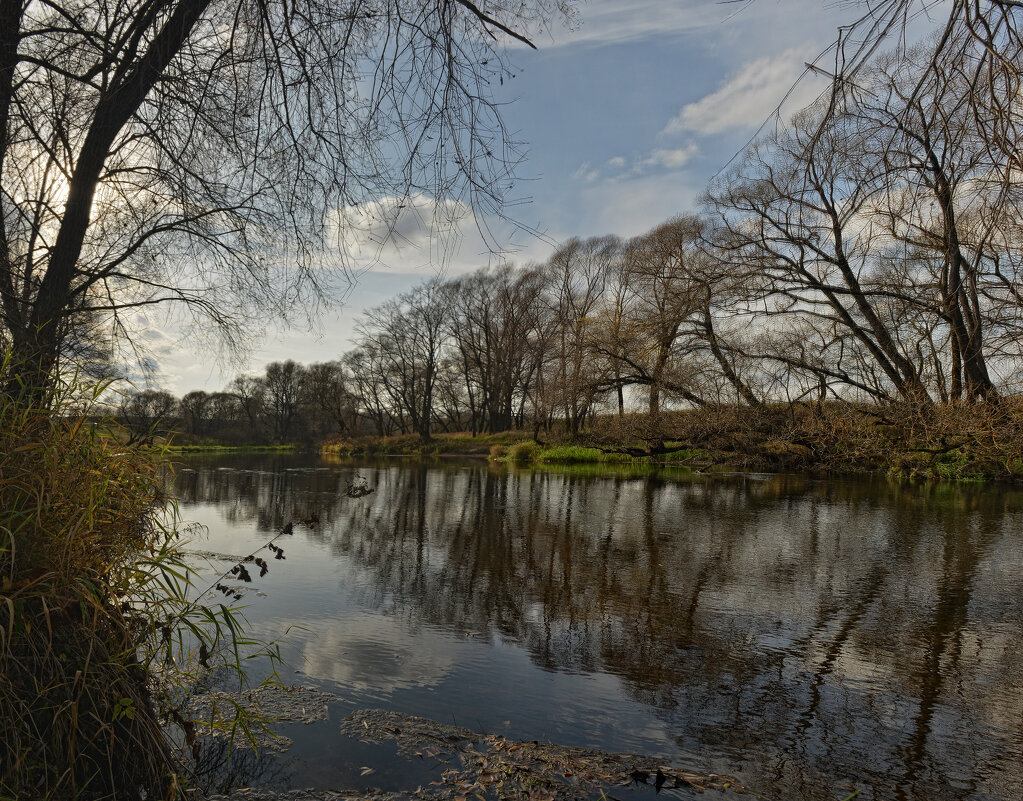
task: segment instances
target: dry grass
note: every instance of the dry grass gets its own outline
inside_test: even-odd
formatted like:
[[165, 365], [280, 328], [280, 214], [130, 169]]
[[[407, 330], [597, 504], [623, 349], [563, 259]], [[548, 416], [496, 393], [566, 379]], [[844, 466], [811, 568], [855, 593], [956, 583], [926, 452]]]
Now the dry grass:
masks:
[[[247, 639], [235, 609], [216, 600], [217, 581], [205, 592], [197, 591], [174, 525], [176, 517], [165, 496], [159, 454], [126, 445], [116, 430], [104, 430], [93, 413], [105, 386], [73, 383], [58, 387], [44, 402], [0, 392], [0, 799], [167, 799], [183, 797], [188, 755], [198, 761], [197, 723], [187, 714], [189, 695], [201, 676], [218, 666], [233, 670], [242, 686], [244, 660], [261, 655], [277, 659], [276, 649]], [[240, 710], [215, 710], [204, 726], [253, 741], [252, 729], [262, 721]], [[10, 386], [10, 363], [0, 363], [0, 386]], [[169, 737], [168, 721], [178, 725], [180, 736]]]
[[155, 524], [154, 511], [162, 504], [161, 485], [152, 459], [97, 433], [82, 414], [68, 417], [41, 405], [0, 393], [0, 798], [162, 798], [177, 792], [171, 756], [152, 703], [148, 671], [138, 658], [142, 632], [127, 600], [133, 581], [132, 571], [139, 555], [155, 550], [166, 533]]
[[948, 404], [944, 405], [823, 403], [768, 406], [764, 407], [724, 406], [663, 414], [656, 424], [644, 415], [602, 419], [596, 428], [601, 434], [588, 436], [583, 442], [605, 449], [621, 448], [626, 443], [641, 452], [654, 442], [666, 441], [698, 453], [703, 461], [759, 470], [820, 470], [846, 472], [884, 472], [901, 476], [968, 480], [991, 479], [1015, 479], [1023, 476], [1023, 400], [1005, 397], [996, 403]]

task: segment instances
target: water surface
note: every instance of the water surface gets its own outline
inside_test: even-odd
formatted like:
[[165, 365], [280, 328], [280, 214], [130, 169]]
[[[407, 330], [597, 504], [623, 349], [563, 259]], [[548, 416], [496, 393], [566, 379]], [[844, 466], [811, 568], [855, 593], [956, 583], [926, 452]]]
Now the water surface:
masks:
[[[299, 456], [259, 455], [188, 459], [175, 478], [182, 516], [209, 529], [195, 547], [247, 555], [287, 522], [319, 517], [284, 541], [286, 560], [273, 561], [246, 613], [257, 636], [279, 640], [287, 664], [282, 678], [328, 690], [344, 698], [325, 723], [284, 727], [295, 743], [286, 758], [266, 757], [246, 780], [282, 786], [412, 788], [437, 776], [441, 767], [397, 759], [393, 747], [364, 745], [341, 736], [338, 721], [354, 708], [381, 707], [515, 738], [649, 754], [686, 767], [736, 775], [763, 798], [840, 800], [856, 789], [860, 798], [923, 801], [1020, 798], [1023, 765], [1023, 495], [1015, 489], [760, 476], [687, 477], [682, 475], [512, 469], [483, 464], [392, 462], [352, 465]], [[376, 490], [361, 500], [342, 495], [355, 473]]]

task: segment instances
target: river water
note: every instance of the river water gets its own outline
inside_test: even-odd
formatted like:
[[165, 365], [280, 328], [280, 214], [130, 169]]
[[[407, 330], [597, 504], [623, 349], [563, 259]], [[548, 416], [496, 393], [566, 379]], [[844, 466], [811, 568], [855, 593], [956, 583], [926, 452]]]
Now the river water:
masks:
[[[282, 540], [286, 559], [273, 560], [244, 611], [256, 637], [277, 640], [286, 663], [280, 677], [340, 695], [326, 722], [281, 727], [294, 744], [284, 757], [266, 754], [236, 781], [279, 787], [410, 789], [437, 777], [440, 767], [397, 757], [393, 746], [361, 744], [342, 735], [338, 721], [358, 708], [385, 708], [514, 738], [651, 755], [690, 769], [735, 775], [762, 798], [839, 800], [858, 790], [858, 798], [927, 801], [1020, 798], [1023, 793], [1023, 493], [1013, 488], [931, 485], [759, 475], [699, 477], [677, 473], [511, 468], [481, 463], [392, 461], [355, 465], [306, 456], [243, 456], [184, 459], [174, 480], [182, 518], [206, 526], [192, 548], [248, 554], [290, 521], [295, 535]], [[357, 500], [342, 493], [356, 474], [364, 477], [375, 492]]]

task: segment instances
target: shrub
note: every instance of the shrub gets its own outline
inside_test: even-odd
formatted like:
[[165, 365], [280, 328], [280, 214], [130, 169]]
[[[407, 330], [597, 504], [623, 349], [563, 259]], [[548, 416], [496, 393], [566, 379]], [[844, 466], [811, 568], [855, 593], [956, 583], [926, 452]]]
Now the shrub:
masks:
[[542, 448], [534, 441], [528, 440], [516, 443], [509, 448], [507, 457], [509, 461], [516, 463], [523, 464], [535, 461]]

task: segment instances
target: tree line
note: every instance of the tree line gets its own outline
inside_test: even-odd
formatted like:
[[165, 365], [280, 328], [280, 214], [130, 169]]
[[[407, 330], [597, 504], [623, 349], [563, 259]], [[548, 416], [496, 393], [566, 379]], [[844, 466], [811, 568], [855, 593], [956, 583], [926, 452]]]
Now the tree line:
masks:
[[1023, 320], [1021, 184], [1018, 152], [1020, 43], [1013, 10], [1003, 7], [986, 29], [968, 14], [953, 16], [942, 34], [927, 43], [865, 60], [835, 76], [830, 90], [791, 121], [760, 138], [708, 187], [697, 212], [682, 214], [637, 237], [571, 239], [543, 263], [482, 269], [464, 277], [428, 280], [363, 315], [354, 347], [334, 362], [303, 367], [290, 362], [272, 364], [259, 378], [238, 378], [225, 393], [190, 393], [181, 400], [179, 417], [197, 435], [217, 414], [279, 441], [297, 436], [412, 433], [428, 438], [438, 430], [489, 432], [562, 424], [574, 435], [598, 412], [623, 414], [639, 401], [654, 421], [666, 408], [832, 399], [920, 404], [990, 402], [1016, 390]]

